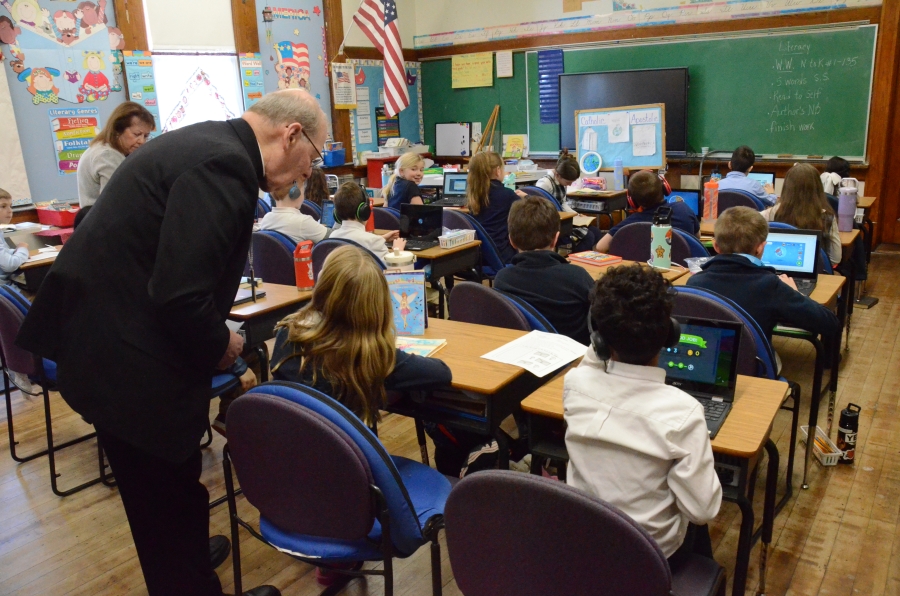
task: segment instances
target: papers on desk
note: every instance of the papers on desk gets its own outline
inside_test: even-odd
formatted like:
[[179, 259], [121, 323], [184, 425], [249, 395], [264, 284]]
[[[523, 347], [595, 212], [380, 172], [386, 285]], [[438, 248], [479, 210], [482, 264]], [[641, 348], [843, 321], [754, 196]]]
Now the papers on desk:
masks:
[[528, 334], [482, 356], [482, 358], [521, 367], [538, 377], [543, 377], [581, 357], [585, 354], [588, 347], [566, 336], [538, 331], [533, 331]]
[[51, 252], [40, 252], [39, 254], [29, 257], [26, 262], [34, 262], [46, 260], [55, 258], [58, 254], [58, 251], [54, 250]]
[[22, 222], [15, 224], [16, 229], [28, 229], [33, 228], [42, 227], [41, 224], [33, 222]]

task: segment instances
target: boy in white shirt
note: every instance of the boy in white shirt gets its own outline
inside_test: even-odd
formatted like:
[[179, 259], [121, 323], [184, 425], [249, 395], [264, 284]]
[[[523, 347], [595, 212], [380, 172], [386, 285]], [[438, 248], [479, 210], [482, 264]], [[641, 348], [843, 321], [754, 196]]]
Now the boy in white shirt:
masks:
[[347, 182], [342, 185], [334, 196], [334, 213], [336, 221], [340, 220], [340, 227], [334, 229], [330, 237], [334, 239], [343, 239], [353, 241], [372, 252], [384, 263], [384, 258], [389, 252], [386, 242], [394, 239], [394, 247], [402, 251], [405, 246], [405, 241], [398, 239], [399, 231], [395, 230], [381, 235], [370, 233], [365, 230], [365, 223], [368, 218], [368, 199], [362, 188], [354, 182]]
[[315, 244], [327, 237], [328, 229], [311, 216], [301, 213], [299, 209], [305, 199], [301, 193], [296, 199], [292, 199], [288, 193], [280, 197], [270, 192], [270, 197], [275, 206], [259, 222], [258, 226], [260, 230], [271, 230], [287, 235], [296, 243], [309, 240]]
[[702, 406], [690, 395], [665, 383], [665, 371], [657, 366], [660, 349], [677, 341], [680, 332], [670, 317], [674, 298], [668, 294], [668, 284], [659, 273], [639, 265], [614, 267], [597, 281], [589, 314], [592, 326], [591, 345], [580, 365], [566, 375], [564, 386], [564, 416], [567, 424], [566, 443], [570, 459], [566, 482], [620, 508], [644, 528], [657, 542], [674, 571], [694, 552], [712, 558], [707, 522], [718, 514], [723, 491], [713, 465], [713, 457]]
[[[27, 243], [19, 243], [15, 249], [9, 248], [4, 241], [0, 241], [0, 283], [6, 283], [12, 274], [30, 257]], [[12, 197], [8, 192], [0, 187], [0, 223], [7, 224], [11, 221], [13, 213], [12, 208]]]

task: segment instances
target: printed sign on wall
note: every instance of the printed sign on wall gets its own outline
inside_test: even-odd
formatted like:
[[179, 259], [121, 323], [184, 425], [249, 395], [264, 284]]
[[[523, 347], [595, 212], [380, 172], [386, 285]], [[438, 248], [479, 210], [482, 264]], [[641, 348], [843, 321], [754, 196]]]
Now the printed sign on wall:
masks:
[[154, 76], [152, 56], [150, 52], [132, 51], [124, 51], [125, 68], [129, 100], [143, 105], [153, 116], [156, 123], [156, 130], [150, 134], [151, 138], [161, 134], [162, 129], [158, 105]]
[[95, 108], [69, 108], [67, 109], [52, 109], [48, 111], [52, 136], [54, 143], [54, 148], [57, 158], [58, 173], [61, 175], [74, 174], [77, 170], [79, 160], [88, 147], [90, 142], [98, 132], [99, 110]]
[[242, 85], [244, 104], [244, 108], [248, 109], [261, 98], [265, 92], [264, 86], [263, 65], [262, 58], [260, 53], [247, 53], [245, 54], [239, 54], [239, 63]]

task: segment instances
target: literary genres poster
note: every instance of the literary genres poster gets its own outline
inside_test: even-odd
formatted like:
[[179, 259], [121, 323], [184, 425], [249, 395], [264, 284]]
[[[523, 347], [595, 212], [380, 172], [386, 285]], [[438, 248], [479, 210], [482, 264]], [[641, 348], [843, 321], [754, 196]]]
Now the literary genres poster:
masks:
[[48, 112], [57, 161], [58, 173], [63, 175], [76, 173], [79, 160], [88, 147], [90, 142], [99, 131], [98, 125], [99, 113], [98, 108], [51, 108]]

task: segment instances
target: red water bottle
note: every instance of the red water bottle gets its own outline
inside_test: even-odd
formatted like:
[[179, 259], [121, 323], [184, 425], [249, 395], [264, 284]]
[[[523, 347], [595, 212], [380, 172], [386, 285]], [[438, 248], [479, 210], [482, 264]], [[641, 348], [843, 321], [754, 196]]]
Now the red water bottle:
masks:
[[309, 291], [313, 289], [315, 284], [314, 273], [312, 259], [312, 241], [304, 241], [297, 244], [294, 253], [294, 261], [296, 284], [298, 291]]
[[369, 216], [366, 222], [365, 229], [368, 233], [373, 233], [375, 229], [374, 216], [374, 198], [368, 198], [369, 204]]

